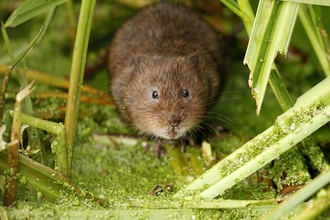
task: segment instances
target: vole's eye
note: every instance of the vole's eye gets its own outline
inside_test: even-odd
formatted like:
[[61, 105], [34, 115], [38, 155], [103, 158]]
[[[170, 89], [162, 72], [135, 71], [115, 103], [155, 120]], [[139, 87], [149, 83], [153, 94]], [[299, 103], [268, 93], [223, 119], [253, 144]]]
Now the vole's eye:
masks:
[[159, 95], [157, 91], [153, 91], [152, 96], [153, 99], [159, 99]]
[[188, 90], [184, 90], [183, 95], [184, 98], [187, 98], [189, 95], [189, 91]]

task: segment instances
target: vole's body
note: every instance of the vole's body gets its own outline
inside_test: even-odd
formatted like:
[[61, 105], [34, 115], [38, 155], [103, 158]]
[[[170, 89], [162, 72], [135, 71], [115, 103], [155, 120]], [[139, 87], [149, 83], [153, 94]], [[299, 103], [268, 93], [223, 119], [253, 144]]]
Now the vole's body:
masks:
[[216, 33], [202, 20], [193, 12], [183, 7], [165, 3], [159, 3], [147, 7], [139, 12], [119, 28], [110, 47], [109, 64], [111, 91], [113, 99], [123, 119], [144, 134], [169, 139], [176, 139], [197, 128], [205, 118], [206, 113], [218, 99], [222, 81], [221, 76], [223, 62], [222, 51]]

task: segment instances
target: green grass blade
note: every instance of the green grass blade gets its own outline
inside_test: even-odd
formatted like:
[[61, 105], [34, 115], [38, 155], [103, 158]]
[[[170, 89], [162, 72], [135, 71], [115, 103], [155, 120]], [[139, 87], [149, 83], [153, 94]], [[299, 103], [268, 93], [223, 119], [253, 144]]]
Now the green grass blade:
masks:
[[309, 12], [310, 10], [311, 15], [308, 14], [308, 8], [306, 5], [302, 5], [299, 11], [299, 18], [302, 24], [311, 43], [313, 47], [317, 57], [326, 76], [330, 76], [330, 65], [326, 51], [324, 48], [324, 44], [322, 38], [322, 37], [319, 31], [316, 27], [317, 27], [315, 19], [315, 14], [312, 7], [309, 7]]
[[[3, 23], [1, 28], [2, 34], [4, 41], [5, 44], [11, 60], [12, 62], [15, 58], [13, 54], [12, 49], [10, 42], [5, 26], [4, 27]], [[17, 66], [18, 61], [16, 64]]]
[[[0, 116], [2, 116], [5, 103], [5, 96], [12, 71], [25, 56], [33, 46], [42, 33], [44, 28], [43, 26], [37, 35], [25, 49], [15, 58], [13, 54], [9, 38], [7, 34], [6, 29], [3, 25], [1, 29], [5, 44], [6, 46], [11, 59], [11, 65], [7, 70], [4, 78], [2, 83], [0, 99]], [[22, 82], [23, 80], [20, 74], [18, 76]], [[28, 83], [27, 84], [27, 80], [25, 86], [23, 83], [22, 87], [26, 87]], [[26, 98], [30, 99], [29, 97]]]
[[254, 14], [250, 5], [250, 2], [247, 0], [239, 0], [236, 2], [233, 0], [218, 0], [221, 2], [226, 6], [233, 12], [242, 19], [243, 23], [245, 27], [246, 32], [250, 35], [252, 29], [254, 18]]
[[243, 62], [248, 65], [251, 71], [249, 82], [253, 95], [256, 101], [257, 109], [256, 108], [257, 115], [259, 114], [266, 89], [270, 72], [273, 67], [273, 62], [278, 52], [285, 54], [287, 51], [294, 25], [296, 20], [299, 4], [295, 3], [283, 2], [278, 3], [277, 1], [261, 0], [259, 4], [257, 13], [247, 51]]
[[4, 25], [6, 26], [4, 27], [15, 27], [29, 20], [30, 19], [35, 17], [42, 13], [47, 11], [53, 8], [54, 7], [66, 2], [67, 0], [26, 0], [25, 2], [20, 5], [8, 19]]
[[[245, 20], [249, 20], [249, 17], [243, 12], [241, 10], [239, 6], [236, 1], [232, 0], [218, 0], [221, 2], [233, 12], [238, 16], [244, 21]], [[250, 22], [254, 22], [252, 21], [254, 20], [250, 21]]]
[[324, 0], [281, 0], [279, 1], [293, 2], [306, 4], [321, 5], [326, 6], [330, 6], [330, 1]]
[[48, 11], [44, 24], [44, 30], [37, 42], [36, 45], [39, 45], [43, 40], [46, 35], [47, 32], [50, 26], [56, 11], [57, 7], [54, 7]]
[[13, 69], [24, 57], [29, 51], [38, 39], [42, 33], [44, 29], [44, 26], [42, 27], [37, 35], [23, 51], [15, 58], [13, 55], [9, 40], [5, 27], [3, 25], [2, 29], [2, 33], [5, 40], [5, 43], [7, 47], [9, 53], [12, 60], [11, 61], [11, 69]]
[[284, 112], [291, 108], [293, 105], [294, 104], [289, 94], [281, 77], [279, 74], [277, 69], [275, 65], [275, 69], [271, 70], [271, 72], [269, 80], [270, 85], [279, 104], [283, 111]]

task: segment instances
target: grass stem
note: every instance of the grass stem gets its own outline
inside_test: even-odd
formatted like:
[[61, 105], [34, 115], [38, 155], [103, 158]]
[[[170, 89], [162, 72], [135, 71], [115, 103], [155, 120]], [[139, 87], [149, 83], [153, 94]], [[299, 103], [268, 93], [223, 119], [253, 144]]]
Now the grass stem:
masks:
[[76, 129], [79, 111], [81, 91], [83, 80], [84, 70], [91, 27], [95, 4], [96, 4], [96, 0], [83, 0], [81, 6], [80, 14], [78, 24], [76, 39], [74, 49], [71, 71], [70, 78], [69, 97], [67, 103], [66, 115], [65, 119], [66, 135], [66, 143], [68, 147], [68, 161], [58, 161], [58, 163], [67, 163], [69, 172], [64, 174], [68, 177], [70, 177], [70, 173], [72, 161], [74, 145], [75, 141]]

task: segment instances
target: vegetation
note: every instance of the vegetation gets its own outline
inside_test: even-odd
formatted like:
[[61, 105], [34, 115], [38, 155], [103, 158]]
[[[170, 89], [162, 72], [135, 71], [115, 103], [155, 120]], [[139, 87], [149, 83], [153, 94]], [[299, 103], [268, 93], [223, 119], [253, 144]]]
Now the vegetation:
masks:
[[[0, 6], [0, 18], [3, 22], [0, 43], [0, 72], [3, 76], [0, 100], [0, 111], [2, 119], [2, 139], [0, 145], [0, 194], [3, 202], [0, 211], [0, 219], [24, 218], [29, 219], [87, 218], [178, 219], [280, 219], [322, 219], [329, 216], [330, 187], [329, 150], [330, 91], [329, 40], [329, 2], [318, 0], [273, 1], [261, 0], [257, 6], [254, 1], [236, 0], [181, 1], [198, 12], [218, 31], [221, 39], [228, 42], [231, 59], [228, 82], [219, 102], [209, 115], [208, 122], [215, 129], [205, 133], [204, 142], [199, 146], [186, 146], [185, 151], [165, 145], [166, 153], [158, 158], [154, 156], [151, 141], [139, 136], [120, 120], [108, 94], [107, 70], [97, 68], [104, 59], [104, 52], [116, 28], [135, 11], [153, 1], [132, 1], [127, 0], [107, 1], [84, 0], [80, 2], [65, 0], [27, 1], [1, 1]], [[271, 88], [267, 90], [268, 81]]]

